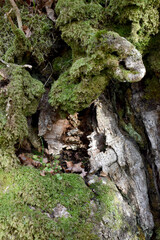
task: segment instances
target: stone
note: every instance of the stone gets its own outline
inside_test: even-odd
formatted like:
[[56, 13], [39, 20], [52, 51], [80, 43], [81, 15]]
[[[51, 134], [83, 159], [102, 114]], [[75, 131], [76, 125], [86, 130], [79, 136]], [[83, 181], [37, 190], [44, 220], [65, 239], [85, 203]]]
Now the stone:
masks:
[[56, 204], [58, 205], [53, 209], [53, 216], [56, 218], [64, 217], [65, 218], [71, 217], [67, 210], [67, 208], [60, 204]]

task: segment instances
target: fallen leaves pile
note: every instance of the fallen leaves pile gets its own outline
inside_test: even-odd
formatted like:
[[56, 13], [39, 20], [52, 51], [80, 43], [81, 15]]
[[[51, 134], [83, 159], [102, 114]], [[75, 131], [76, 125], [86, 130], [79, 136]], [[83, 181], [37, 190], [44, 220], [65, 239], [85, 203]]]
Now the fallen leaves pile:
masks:
[[67, 173], [80, 173], [80, 176], [84, 178], [87, 174], [87, 173], [84, 169], [83, 167], [83, 163], [82, 162], [76, 163], [75, 164], [71, 161], [65, 161], [67, 166], [67, 168], [63, 170]]
[[79, 175], [83, 178], [87, 175], [87, 171], [85, 171], [84, 167], [82, 162], [75, 163], [72, 161], [65, 161], [66, 165], [61, 167], [60, 162], [60, 161], [56, 159], [60, 157], [58, 156], [53, 157], [50, 161], [45, 155], [45, 157], [39, 156], [41, 155], [36, 155], [29, 153], [22, 153], [18, 155], [18, 156], [22, 165], [27, 166], [38, 168], [40, 168], [40, 174], [41, 176], [45, 176], [46, 174], [57, 175], [59, 179], [60, 177], [60, 173], [64, 172], [65, 173], [72, 173], [81, 174]]

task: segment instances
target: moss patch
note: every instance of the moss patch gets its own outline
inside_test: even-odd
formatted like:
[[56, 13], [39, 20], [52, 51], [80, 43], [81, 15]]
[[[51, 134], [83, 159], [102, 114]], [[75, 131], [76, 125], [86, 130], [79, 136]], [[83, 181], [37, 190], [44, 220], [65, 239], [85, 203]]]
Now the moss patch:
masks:
[[72, 51], [70, 50], [68, 51], [67, 51], [61, 56], [55, 58], [53, 62], [53, 72], [54, 74], [59, 76], [62, 72], [66, 71], [70, 66], [71, 68], [72, 62]]
[[[20, 66], [12, 65], [11, 66], [8, 71], [10, 83], [0, 90], [1, 94], [0, 95], [0, 139], [1, 151], [8, 151], [7, 149], [13, 148], [17, 141], [21, 141], [24, 137], [28, 135], [28, 128], [27, 121], [26, 117], [32, 115], [37, 109], [38, 103], [41, 96], [44, 91], [43, 84], [38, 80], [31, 77], [28, 71]], [[1, 165], [5, 162], [5, 158], [1, 157]], [[5, 167], [6, 163], [4, 163]]]
[[[38, 171], [34, 169], [24, 168], [24, 167], [17, 170], [17, 172], [13, 171], [6, 173], [0, 170], [0, 224], [0, 239], [7, 239], [4, 237], [8, 236], [8, 239], [12, 237], [12, 239], [59, 239], [87, 239], [92, 240], [98, 237], [92, 233], [92, 225], [89, 219], [91, 207], [90, 206], [90, 201], [92, 194], [85, 184], [80, 176], [73, 174], [62, 174], [62, 181], [60, 181], [54, 176], [41, 177]], [[46, 214], [52, 214], [53, 208], [57, 206], [57, 204], [61, 204], [66, 207], [70, 215], [68, 218], [51, 218]]]
[[54, 26], [52, 21], [48, 19], [45, 14], [34, 14], [29, 13], [29, 9], [23, 5], [20, 5], [19, 7], [21, 14], [23, 26], [28, 27], [31, 32], [31, 36], [27, 39], [25, 35], [21, 30], [17, 28], [16, 21], [16, 17], [13, 11], [11, 15], [13, 21], [15, 24], [14, 30], [5, 15], [11, 8], [10, 2], [7, 0], [3, 6], [0, 10], [1, 11], [0, 18], [0, 57], [5, 56], [5, 60], [9, 62], [23, 64], [21, 63], [29, 61], [31, 57], [39, 65], [44, 62], [49, 53], [53, 50], [53, 44], [54, 40], [53, 33]]
[[129, 224], [130, 219], [124, 214], [124, 210], [121, 206], [122, 202], [118, 197], [117, 193], [118, 193], [117, 189], [113, 182], [109, 181], [111, 180], [106, 180], [103, 184], [101, 180], [100, 180], [90, 186], [93, 188], [95, 193], [96, 193], [96, 200], [99, 206], [97, 213], [97, 218], [100, 218], [99, 221], [102, 221], [104, 225], [104, 232], [106, 231], [105, 229], [107, 229], [107, 235], [110, 239], [114, 239], [116, 235], [122, 239], [124, 239], [125, 234], [127, 231], [127, 236], [131, 236], [130, 237], [131, 240], [139, 240], [138, 235], [139, 233], [137, 229], [137, 226], [134, 226], [135, 223], [132, 225]]
[[121, 2], [113, 0], [111, 0], [108, 5], [106, 9], [107, 17], [111, 18], [111, 22], [109, 23], [114, 22], [120, 26], [124, 29], [128, 26], [130, 25], [131, 29], [129, 38], [142, 52], [148, 44], [150, 37], [158, 32], [159, 22], [159, 14], [158, 10], [159, 6], [159, 1], [157, 0], [142, 0], [140, 1], [136, 0], [132, 1], [128, 0], [124, 0]]
[[146, 88], [145, 86], [144, 94], [145, 92], [144, 97], [147, 100], [153, 100], [159, 103], [160, 99], [160, 90], [159, 92], [160, 86], [160, 81], [158, 77], [155, 76], [150, 79], [147, 79], [145, 82]]
[[123, 67], [123, 64], [120, 65], [120, 61], [127, 58], [131, 54], [133, 59], [135, 49], [133, 45], [120, 37], [117, 33], [111, 31], [107, 31], [104, 26], [104, 18], [105, 20], [104, 8], [97, 2], [91, 1], [87, 2], [83, 0], [77, 1], [65, 0], [59, 0], [56, 6], [56, 12], [58, 16], [56, 25], [60, 30], [62, 39], [72, 48], [72, 56], [73, 62], [71, 67], [69, 68], [59, 76], [58, 80], [53, 83], [50, 93], [50, 103], [53, 107], [58, 108], [63, 112], [72, 114], [89, 106], [105, 89], [110, 79], [114, 78], [119, 81], [133, 81], [129, 78], [134, 74], [138, 76], [137, 72], [131, 69]]

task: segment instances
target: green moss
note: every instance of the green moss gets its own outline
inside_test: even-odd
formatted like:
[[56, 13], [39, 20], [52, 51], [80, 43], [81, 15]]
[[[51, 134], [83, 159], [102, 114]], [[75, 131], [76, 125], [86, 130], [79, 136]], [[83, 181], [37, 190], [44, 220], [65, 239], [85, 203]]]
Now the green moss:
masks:
[[98, 24], [99, 22], [103, 22], [105, 18], [104, 14], [104, 10], [102, 6], [100, 4], [92, 2], [88, 3], [85, 2], [87, 1], [81, 0], [73, 0], [75, 1], [70, 0], [64, 1], [66, 0], [59, 0], [57, 4], [56, 5], [56, 12], [58, 16], [57, 22], [57, 26], [60, 27], [72, 22], [77, 21], [86, 20], [90, 19], [89, 20], [93, 22], [90, 24], [94, 25], [95, 23]]
[[121, 124], [123, 128], [126, 132], [128, 132], [129, 135], [138, 143], [142, 146], [144, 145], [144, 144], [143, 140], [141, 136], [134, 128], [131, 123], [126, 124], [124, 121], [122, 122], [121, 123]]
[[159, 227], [156, 231], [156, 240], [160, 240], [160, 229]]
[[25, 34], [19, 29], [17, 28], [13, 31], [15, 35], [13, 42], [7, 51], [6, 50], [5, 56], [5, 60], [8, 62], [14, 63], [14, 62], [18, 63], [22, 63], [26, 53], [31, 51], [31, 45], [30, 41], [26, 38]]
[[146, 87], [145, 87], [144, 91], [145, 95], [144, 93], [144, 98], [147, 100], [153, 100], [159, 103], [160, 99], [160, 93], [159, 88], [160, 90], [160, 83], [159, 78], [158, 78], [155, 76], [154, 75], [151, 79], [147, 79], [145, 82]]
[[[10, 81], [8, 85], [1, 89], [0, 100], [0, 140], [1, 149], [3, 149], [3, 151], [7, 151], [7, 149], [14, 146], [17, 141], [21, 141], [24, 137], [28, 135], [28, 128], [27, 121], [26, 117], [32, 115], [37, 109], [39, 99], [44, 91], [43, 84], [38, 80], [31, 77], [29, 73], [23, 68], [19, 66], [12, 65], [8, 71]], [[5, 158], [1, 158], [1, 164], [5, 166], [6, 162]]]
[[[99, 211], [100, 211], [97, 216], [102, 217], [103, 215], [104, 219], [106, 216], [109, 220], [109, 217], [111, 221], [109, 222], [107, 227], [111, 228], [114, 230], [118, 229], [121, 227], [122, 223], [122, 215], [118, 208], [117, 202], [116, 199], [116, 195], [114, 191], [116, 191], [114, 184], [111, 182], [110, 181], [105, 184], [104, 185], [101, 181], [97, 181], [96, 183], [91, 185], [91, 188], [93, 188], [97, 195], [96, 199], [99, 201], [100, 206]], [[112, 220], [116, 222], [113, 224]], [[115, 220], [113, 220], [113, 215], [114, 217]]]
[[19, 160], [16, 155], [15, 152], [15, 150], [13, 146], [9, 146], [5, 147], [1, 146], [0, 151], [0, 160], [1, 160], [0, 164], [1, 168], [6, 169], [11, 169], [12, 167], [16, 168], [19, 167]]
[[53, 63], [52, 67], [53, 65], [53, 73], [57, 75], [57, 74], [59, 75], [63, 72], [67, 70], [72, 64], [72, 52], [70, 51], [65, 52], [62, 56], [60, 56], [54, 59]]
[[5, 56], [5, 60], [9, 62], [13, 62], [21, 64], [28, 61], [31, 57], [39, 65], [45, 61], [45, 59], [53, 49], [53, 45], [54, 39], [52, 31], [53, 29], [53, 22], [47, 18], [46, 14], [30, 14], [28, 8], [21, 4], [19, 7], [21, 14], [23, 26], [27, 26], [31, 33], [31, 35], [28, 39], [25, 35], [21, 30], [17, 28], [16, 24], [16, 18], [13, 10], [11, 15], [12, 19], [15, 24], [14, 30], [11, 25], [5, 15], [10, 10], [11, 6], [9, 1], [7, 0], [4, 5], [1, 9], [0, 20], [0, 57]]
[[108, 83], [108, 79], [107, 79], [106, 75], [100, 72], [100, 67], [91, 59], [87, 59], [81, 58], [74, 63], [70, 69], [70, 70], [60, 75], [59, 79], [53, 84], [50, 93], [50, 102], [54, 107], [59, 108], [63, 111], [67, 113], [73, 114], [74, 112], [79, 111], [89, 106], [89, 104], [101, 94], [104, 90]]
[[[78, 1], [66, 0], [59, 0], [56, 6], [56, 12], [58, 16], [56, 24], [60, 30], [62, 39], [69, 45], [72, 50], [72, 57], [73, 61], [72, 66], [60, 75], [57, 81], [53, 83], [50, 94], [50, 104], [64, 112], [73, 113], [89, 106], [105, 89], [110, 79], [115, 79], [121, 82], [132, 81], [136, 81], [140, 80], [138, 76], [138, 70], [128, 69], [121, 64], [122, 60], [126, 59], [130, 54], [133, 58], [133, 53], [135, 49], [133, 45], [125, 42], [118, 34], [112, 31], [109, 31], [104, 22], [105, 17], [103, 8], [104, 4], [100, 5], [98, 1], [89, 1], [87, 2], [83, 0]], [[134, 75], [138, 77], [131, 80], [131, 76], [135, 76]]]
[[120, 24], [124, 28], [130, 24], [131, 28], [130, 35], [129, 39], [142, 51], [147, 46], [151, 36], [152, 35], [156, 34], [158, 32], [159, 20], [159, 14], [158, 10], [159, 6], [159, 2], [156, 0], [143, 0], [141, 1], [135, 0], [131, 2], [130, 0], [124, 0], [121, 2], [113, 0], [111, 0], [108, 5], [106, 9], [107, 16], [111, 18], [111, 22], [110, 23], [114, 22]]
[[45, 15], [47, 14], [33, 14], [32, 17], [30, 15], [28, 9], [25, 9], [25, 8], [21, 10], [22, 12], [22, 20], [24, 24], [25, 25], [30, 29], [31, 33], [31, 37], [29, 38], [31, 43], [32, 48], [31, 49], [31, 56], [38, 65], [39, 65], [44, 62], [45, 62], [47, 56], [53, 51], [53, 46], [55, 41], [54, 32], [53, 34], [54, 29], [53, 22]]
[[159, 62], [160, 56], [160, 52], [158, 46], [155, 46], [156, 50], [152, 51], [149, 56], [148, 59], [148, 60], [151, 70], [155, 72], [156, 73], [160, 73], [160, 60]]
[[[13, 171], [7, 174], [1, 170], [0, 173], [0, 239], [7, 239], [4, 237], [15, 239], [38, 239], [69, 239], [67, 240], [76, 239], [85, 239], [92, 240], [97, 239], [97, 236], [92, 233], [92, 225], [88, 219], [89, 219], [91, 207], [90, 206], [90, 200], [92, 196], [92, 192], [87, 187], [79, 175], [71, 174], [62, 174], [63, 181], [59, 181], [55, 176], [51, 176], [41, 177], [38, 171], [34, 169], [24, 168], [24, 167], [17, 170], [17, 172]], [[62, 218], [53, 218], [49, 217], [49, 213], [51, 216], [54, 209], [58, 203], [66, 207], [70, 215], [68, 218], [60, 217]]]
[[[120, 45], [122, 40], [118, 34], [111, 31], [107, 31], [103, 26], [103, 30], [101, 30], [104, 17], [104, 9], [98, 2], [96, 3], [92, 1], [88, 3], [82, 0], [81, 1], [77, 1], [66, 0], [68, 1], [59, 0], [56, 6], [56, 11], [58, 15], [57, 24], [61, 31], [61, 36], [72, 49], [72, 55], [73, 63], [71, 67], [69, 68], [59, 76], [58, 80], [53, 83], [50, 93], [50, 104], [56, 108], [59, 108], [61, 112], [67, 112], [72, 114], [89, 106], [105, 89], [108, 84], [110, 78], [114, 78], [120, 81], [130, 81], [130, 71], [122, 66], [119, 66], [119, 61], [129, 55], [124, 46], [117, 48], [115, 43], [111, 44], [111, 41], [116, 38]], [[131, 52], [133, 48], [133, 44], [129, 44], [127, 51]], [[107, 42], [107, 38], [111, 40]], [[135, 74], [132, 70], [132, 74]]]
[[98, 24], [98, 20], [102, 15], [102, 10], [103, 10], [101, 6], [97, 7], [97, 5], [90, 4], [86, 4], [84, 0], [73, 1], [69, 0], [65, 1], [61, 0], [57, 3], [56, 7], [56, 11], [59, 16], [58, 17], [56, 24], [57, 27], [59, 27], [62, 33], [61, 36], [64, 41], [72, 48], [72, 56], [77, 59], [77, 54], [84, 54], [86, 50], [92, 36], [95, 32], [95, 31], [93, 27], [93, 24], [95, 28]]
[[103, 223], [107, 229], [108, 232], [112, 232], [110, 238], [117, 234], [119, 232], [127, 232], [128, 235], [130, 235], [130, 239], [134, 240], [138, 240], [139, 239], [137, 235], [138, 231], [136, 232], [134, 228], [134, 226], [130, 226], [127, 218], [125, 218], [121, 204], [117, 194], [117, 189], [113, 182], [107, 179], [103, 184], [101, 180], [100, 180], [93, 184], [91, 186], [96, 194], [96, 201], [98, 201], [99, 206], [98, 210], [97, 215], [98, 218], [103, 219]]

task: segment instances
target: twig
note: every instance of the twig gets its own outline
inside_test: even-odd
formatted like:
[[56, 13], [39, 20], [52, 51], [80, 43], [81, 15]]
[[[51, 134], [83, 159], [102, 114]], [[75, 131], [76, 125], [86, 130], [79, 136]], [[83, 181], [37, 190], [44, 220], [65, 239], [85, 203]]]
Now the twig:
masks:
[[6, 15], [10, 23], [13, 30], [14, 31], [15, 31], [17, 27], [15, 25], [10, 15], [13, 10], [13, 8], [11, 9], [10, 10], [7, 14], [6, 12]]
[[15, 12], [17, 19], [18, 24], [18, 28], [22, 30], [22, 22], [20, 14], [20, 11], [16, 4], [14, 0], [10, 0], [11, 6], [12, 4], [13, 9]]
[[23, 68], [27, 68], [32, 69], [32, 65], [25, 64], [25, 65], [11, 64], [6, 62], [2, 59], [0, 57], [0, 62], [1, 62], [7, 66], [8, 67], [12, 66], [10, 65], [15, 66], [13, 65], [18, 66]]
[[0, 58], [0, 61], [8, 67], [10, 67], [10, 64], [6, 62]]
[[[49, 63], [51, 67], [52, 72], [51, 73], [44, 85], [45, 87], [46, 85], [50, 79], [53, 73], [53, 69], [51, 63], [49, 61]], [[48, 65], [48, 64], [47, 63], [47, 65]], [[44, 69], [43, 68], [43, 70], [44, 70]]]

